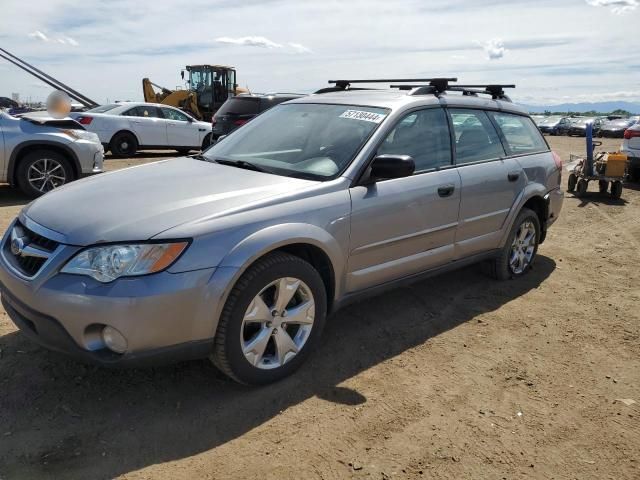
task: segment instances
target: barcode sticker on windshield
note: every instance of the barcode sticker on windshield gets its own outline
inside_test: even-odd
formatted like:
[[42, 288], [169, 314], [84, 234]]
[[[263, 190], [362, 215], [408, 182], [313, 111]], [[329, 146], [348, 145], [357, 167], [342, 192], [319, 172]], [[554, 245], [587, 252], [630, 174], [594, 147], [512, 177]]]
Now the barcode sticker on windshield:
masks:
[[348, 110], [341, 114], [339, 118], [345, 118], [365, 121], [372, 122], [378, 124], [382, 122], [386, 115], [372, 112], [355, 110]]

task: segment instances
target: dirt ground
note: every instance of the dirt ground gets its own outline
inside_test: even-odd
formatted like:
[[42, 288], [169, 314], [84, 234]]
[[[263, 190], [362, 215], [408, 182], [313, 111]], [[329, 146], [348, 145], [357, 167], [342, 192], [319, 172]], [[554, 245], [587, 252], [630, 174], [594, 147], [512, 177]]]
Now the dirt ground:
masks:
[[[627, 185], [619, 202], [593, 194], [580, 200], [567, 193], [562, 215], [541, 247], [534, 270], [520, 280], [501, 283], [486, 278], [479, 265], [399, 289], [341, 311], [328, 322], [322, 345], [310, 361], [293, 377], [265, 388], [244, 388], [228, 381], [206, 360], [153, 369], [115, 371], [86, 366], [40, 348], [23, 338], [3, 311], [0, 316], [0, 479], [53, 478], [57, 479], [156, 478], [187, 479], [263, 478], [268, 479], [416, 478], [475, 479], [640, 479], [640, 186]], [[26, 202], [20, 194], [0, 185], [0, 226], [3, 230]], [[549, 143], [567, 160], [570, 151], [582, 152], [584, 140], [552, 136]], [[156, 160], [159, 154], [124, 161], [107, 160], [110, 169]], [[606, 141], [604, 148], [614, 150], [620, 142]]]

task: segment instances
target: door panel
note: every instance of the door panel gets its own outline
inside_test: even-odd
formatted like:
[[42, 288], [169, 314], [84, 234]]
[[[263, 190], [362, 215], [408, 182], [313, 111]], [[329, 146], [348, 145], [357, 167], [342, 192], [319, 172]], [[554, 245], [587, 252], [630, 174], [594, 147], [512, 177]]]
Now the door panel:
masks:
[[460, 209], [460, 222], [456, 237], [456, 258], [462, 257], [497, 247], [508, 214], [519, 195], [523, 190], [526, 183], [526, 176], [520, 165], [516, 159], [504, 159], [477, 164], [465, 165], [458, 168], [462, 183], [462, 193]]
[[166, 126], [164, 120], [159, 117], [158, 109], [154, 107], [142, 105], [133, 108], [121, 115], [129, 118], [130, 127], [138, 138], [140, 145], [155, 146], [163, 146], [167, 144], [167, 135]]
[[199, 147], [200, 143], [197, 123], [188, 121], [188, 117], [183, 113], [174, 109], [163, 107], [161, 109], [164, 116], [167, 130], [167, 141], [169, 146], [182, 146]]
[[[446, 263], [452, 259], [460, 202], [460, 178], [455, 168], [421, 174], [410, 177], [380, 182], [367, 186], [358, 186], [350, 189], [352, 204], [350, 256], [348, 262], [347, 291], [355, 291], [426, 270]], [[453, 189], [445, 198], [439, 195], [438, 188]]]

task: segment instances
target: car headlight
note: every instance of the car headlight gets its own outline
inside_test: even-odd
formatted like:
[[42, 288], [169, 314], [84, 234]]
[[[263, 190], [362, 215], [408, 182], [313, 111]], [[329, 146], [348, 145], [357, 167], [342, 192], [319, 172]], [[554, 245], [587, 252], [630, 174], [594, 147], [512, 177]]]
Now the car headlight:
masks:
[[73, 129], [63, 129], [62, 132], [75, 140], [84, 140], [96, 143], [100, 143], [99, 137], [96, 133], [78, 129], [79, 130]]
[[62, 268], [61, 272], [66, 273], [90, 276], [100, 282], [107, 283], [121, 277], [143, 275], [162, 271], [170, 266], [188, 246], [188, 242], [176, 242], [174, 243], [127, 244], [94, 247], [81, 251], [76, 255]]

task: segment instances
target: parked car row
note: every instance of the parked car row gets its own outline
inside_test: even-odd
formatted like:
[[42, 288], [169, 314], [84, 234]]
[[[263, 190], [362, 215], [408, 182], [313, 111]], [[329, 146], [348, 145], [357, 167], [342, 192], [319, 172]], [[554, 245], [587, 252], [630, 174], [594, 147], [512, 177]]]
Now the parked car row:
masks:
[[593, 136], [615, 138], [622, 138], [626, 129], [640, 121], [639, 117], [621, 118], [608, 119], [605, 117], [574, 117], [549, 116], [538, 118], [536, 122], [540, 131], [545, 134], [553, 135], [586, 136], [586, 128], [589, 123], [593, 126]]

